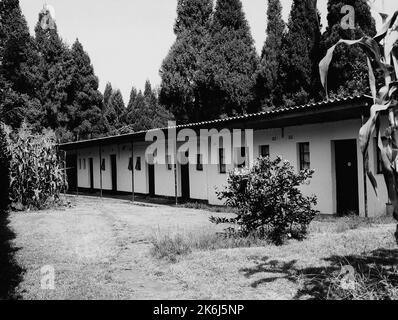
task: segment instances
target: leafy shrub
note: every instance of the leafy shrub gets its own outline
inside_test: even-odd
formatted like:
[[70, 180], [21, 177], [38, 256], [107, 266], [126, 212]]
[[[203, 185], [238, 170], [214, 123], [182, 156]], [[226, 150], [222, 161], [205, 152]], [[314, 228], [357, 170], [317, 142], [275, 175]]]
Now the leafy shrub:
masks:
[[9, 148], [12, 156], [11, 165], [10, 198], [11, 202], [11, 206], [14, 210], [35, 209], [44, 209], [60, 201], [60, 193], [67, 187], [61, 162], [57, 154], [55, 135], [52, 131], [44, 131], [43, 134], [33, 134], [24, 124], [18, 132], [9, 132]]
[[314, 170], [302, 170], [298, 174], [288, 161], [284, 161], [279, 157], [274, 160], [267, 157], [258, 159], [252, 168], [238, 169], [230, 173], [226, 189], [218, 194], [219, 198], [226, 201], [226, 205], [235, 208], [237, 217], [231, 219], [211, 217], [211, 222], [218, 224], [233, 224], [226, 230], [230, 233], [237, 233], [243, 236], [255, 233], [268, 238], [274, 243], [280, 245], [288, 238], [303, 239], [307, 233], [308, 226], [318, 212], [313, 209], [317, 202], [316, 196], [304, 197], [298, 187], [307, 181], [313, 176]]
[[10, 154], [8, 150], [8, 144], [4, 127], [2, 123], [0, 123], [0, 214], [8, 209], [9, 201], [9, 196], [10, 174], [10, 164], [11, 158]]

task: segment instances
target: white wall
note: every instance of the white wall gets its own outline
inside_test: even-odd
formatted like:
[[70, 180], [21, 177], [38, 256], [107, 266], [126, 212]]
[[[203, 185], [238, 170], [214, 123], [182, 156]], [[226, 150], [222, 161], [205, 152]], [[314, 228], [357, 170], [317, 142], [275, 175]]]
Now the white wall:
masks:
[[[283, 129], [272, 129], [258, 130], [254, 132], [254, 158], [259, 157], [259, 145], [270, 145], [270, 157], [281, 156], [297, 168], [298, 160], [298, 142], [310, 142], [311, 168], [315, 170], [313, 178], [309, 184], [302, 187], [303, 192], [308, 195], [315, 194], [318, 199], [317, 209], [324, 214], [332, 214], [336, 212], [336, 200], [334, 158], [334, 140], [357, 139], [358, 175], [359, 190], [352, 190], [358, 193], [360, 214], [364, 216], [364, 194], [363, 163], [358, 141], [358, 133], [362, 122], [358, 119], [335, 122], [288, 127]], [[203, 200], [208, 200], [210, 204], [223, 204], [218, 198], [216, 192], [222, 190], [226, 184], [229, 174], [220, 174], [218, 164], [204, 164], [204, 171], [198, 171], [195, 164], [191, 164], [189, 169], [190, 177], [190, 194], [192, 199]], [[112, 190], [111, 177], [110, 154], [117, 154], [118, 186], [118, 191], [131, 192], [132, 188], [131, 173], [128, 169], [129, 159], [131, 155], [131, 144], [126, 144], [102, 146], [102, 156], [106, 162], [106, 169], [103, 173], [102, 182], [103, 190]], [[376, 196], [369, 181], [367, 181], [368, 197], [368, 211], [370, 216], [385, 214], [385, 204], [388, 200], [383, 175], [376, 175], [376, 149], [372, 141], [369, 154], [370, 166], [374, 172], [379, 185], [379, 201]], [[78, 168], [78, 184], [80, 188], [89, 188], [89, 158], [92, 157], [94, 161], [94, 184], [96, 189], [100, 188], [99, 177], [99, 147], [78, 150], [78, 164], [80, 159], [86, 159], [86, 169]], [[159, 196], [175, 197], [174, 170], [168, 170], [166, 164], [155, 164], [155, 193]], [[134, 170], [135, 192], [144, 194], [148, 194], [148, 177], [147, 166], [145, 162], [145, 150], [149, 143], [134, 143], [134, 168], [136, 163], [137, 157], [141, 157], [141, 171]], [[181, 196], [181, 175], [180, 166], [178, 166], [178, 195]], [[234, 168], [233, 164], [227, 164], [227, 172]], [[209, 153], [212, 148], [209, 144]]]

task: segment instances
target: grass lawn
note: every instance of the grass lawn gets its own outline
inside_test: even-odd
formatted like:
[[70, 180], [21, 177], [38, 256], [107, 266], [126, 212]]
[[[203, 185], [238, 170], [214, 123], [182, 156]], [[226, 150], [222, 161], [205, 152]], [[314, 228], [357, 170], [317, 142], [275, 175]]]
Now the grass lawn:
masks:
[[[12, 244], [16, 250], [15, 259], [25, 272], [15, 292], [23, 299], [296, 299], [325, 298], [330, 284], [330, 275], [340, 271], [343, 265], [350, 264], [368, 267], [377, 264], [380, 269], [398, 265], [398, 251], [393, 235], [395, 228], [392, 220], [368, 222], [361, 220], [318, 219], [312, 223], [309, 238], [302, 242], [292, 241], [281, 247], [266, 245], [259, 247], [209, 250], [195, 249], [171, 262], [165, 259], [157, 259], [151, 253], [153, 246], [151, 241], [154, 237], [179, 235], [188, 239], [217, 233], [220, 229], [209, 222], [209, 216], [220, 214], [208, 211], [158, 205], [133, 205], [129, 202], [115, 199], [72, 198], [73, 206], [67, 209], [36, 212], [13, 213], [9, 215], [10, 227], [15, 234]], [[41, 290], [41, 268], [48, 265], [55, 268], [55, 290]]]

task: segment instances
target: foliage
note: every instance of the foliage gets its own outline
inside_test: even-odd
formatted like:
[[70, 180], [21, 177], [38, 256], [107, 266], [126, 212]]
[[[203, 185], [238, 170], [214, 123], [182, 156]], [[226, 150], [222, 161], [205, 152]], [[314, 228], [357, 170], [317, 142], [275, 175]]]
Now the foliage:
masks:
[[4, 124], [0, 123], [0, 214], [7, 210], [9, 203], [9, 196], [10, 174], [10, 165], [11, 157], [10, 153], [8, 149], [8, 143], [6, 135], [4, 128]]
[[116, 90], [112, 92], [112, 93], [109, 99], [104, 115], [106, 119], [108, 126], [108, 131], [111, 132], [115, 130], [119, 129], [124, 126], [123, 118], [126, 111], [122, 94], [120, 90]]
[[210, 119], [247, 113], [253, 111], [255, 98], [255, 74], [258, 68], [259, 61], [251, 34], [249, 25], [246, 19], [240, 0], [217, 0], [209, 38], [200, 61], [197, 83], [199, 87], [201, 103], [205, 112], [204, 119]]
[[[340, 39], [353, 40], [358, 39], [366, 35], [374, 36], [376, 32], [375, 22], [371, 14], [370, 7], [367, 1], [361, 0], [328, 0], [328, 25], [325, 32], [322, 36], [321, 47], [323, 53]], [[364, 51], [359, 47], [347, 47], [341, 46], [336, 49], [335, 58], [330, 67], [329, 77], [330, 81], [329, 90], [340, 95], [364, 94], [369, 91], [369, 83], [367, 80], [367, 72], [366, 57]], [[355, 9], [355, 29], [343, 29], [341, 23], [341, 8], [346, 5], [352, 5]]]
[[[358, 45], [365, 49], [368, 67], [370, 88], [375, 104], [371, 107], [369, 119], [360, 130], [359, 135], [359, 142], [365, 161], [365, 169], [377, 195], [378, 189], [377, 182], [369, 167], [369, 149], [370, 143], [376, 132], [377, 142], [377, 146], [380, 151], [383, 174], [386, 182], [389, 198], [394, 207], [394, 217], [398, 221], [398, 168], [397, 164], [398, 148], [397, 112], [398, 108], [397, 96], [398, 82], [398, 10], [385, 23], [377, 35], [373, 37], [365, 36], [357, 40], [346, 40], [342, 39], [329, 49], [326, 55], [319, 65], [320, 74], [322, 83], [327, 93], [328, 74], [329, 68], [335, 51], [339, 44], [354, 45]], [[380, 126], [379, 113], [385, 110], [389, 115], [388, 117], [389, 125], [385, 132], [386, 140], [387, 141], [383, 142]], [[376, 80], [375, 72], [380, 72], [384, 77], [384, 82], [381, 86]], [[398, 227], [395, 235], [398, 243]]]
[[57, 154], [54, 132], [46, 131], [41, 134], [33, 134], [29, 128], [23, 124], [21, 128], [16, 132], [9, 131], [9, 148], [12, 156], [11, 163], [11, 170], [10, 193], [11, 207], [16, 210], [33, 209], [42, 209], [54, 204], [60, 200], [60, 194], [67, 186], [62, 164]]
[[217, 224], [231, 224], [239, 227], [237, 231], [234, 227], [228, 230], [232, 233], [238, 233], [244, 236], [256, 232], [269, 237], [275, 244], [281, 244], [289, 237], [301, 239], [307, 234], [307, 228], [317, 213], [312, 207], [318, 203], [315, 196], [307, 197], [303, 196], [299, 188], [313, 176], [313, 170], [302, 170], [298, 174], [288, 161], [284, 161], [279, 157], [273, 160], [266, 156], [265, 158], [259, 158], [251, 169], [237, 170], [230, 173], [227, 188], [219, 194], [220, 200], [225, 200], [226, 205], [237, 209], [236, 218], [218, 218], [212, 217], [211, 221]]
[[37, 98], [37, 84], [39, 80], [38, 63], [39, 56], [35, 47], [34, 40], [30, 35], [26, 21], [22, 14], [18, 0], [4, 0], [0, 2], [0, 15], [1, 19], [0, 42], [0, 116], [5, 123], [17, 128], [25, 117], [30, 118], [41, 108], [40, 103]]
[[319, 99], [321, 90], [318, 74], [318, 63], [320, 60], [319, 48], [321, 34], [320, 17], [314, 0], [293, 0], [293, 2], [288, 23], [288, 30], [283, 40], [282, 46], [281, 69], [281, 78], [285, 103], [286, 105], [293, 104], [299, 105], [308, 103], [311, 99]]
[[104, 101], [103, 106], [103, 113], [105, 113], [107, 109], [108, 105], [110, 101], [110, 99], [114, 91], [113, 90], [111, 83], [108, 82], [106, 85], [103, 96]]
[[146, 130], [165, 127], [168, 125], [168, 121], [172, 120], [173, 118], [172, 114], [167, 111], [159, 102], [157, 92], [153, 89], [149, 80], [147, 80], [145, 84], [145, 89], [143, 94], [140, 90], [137, 94], [137, 90], [133, 87], [131, 91], [130, 100], [128, 104], [127, 112], [125, 121], [130, 131], [136, 132]]
[[282, 102], [280, 98], [283, 93], [283, 89], [281, 86], [280, 71], [280, 57], [282, 53], [282, 42], [285, 31], [285, 24], [282, 18], [282, 8], [280, 0], [268, 0], [267, 19], [267, 37], [264, 46], [262, 50], [260, 67], [256, 79], [256, 96], [259, 104], [263, 107], [270, 107], [281, 104]]
[[176, 39], [167, 56], [163, 62], [160, 72], [162, 81], [159, 98], [160, 104], [165, 106], [169, 111], [173, 113], [176, 119], [181, 122], [195, 122], [205, 117], [207, 112], [203, 108], [199, 94], [199, 90], [197, 80], [197, 74], [200, 68], [199, 62], [210, 35], [209, 33], [213, 8], [213, 0], [178, 0], [177, 17], [174, 28]]

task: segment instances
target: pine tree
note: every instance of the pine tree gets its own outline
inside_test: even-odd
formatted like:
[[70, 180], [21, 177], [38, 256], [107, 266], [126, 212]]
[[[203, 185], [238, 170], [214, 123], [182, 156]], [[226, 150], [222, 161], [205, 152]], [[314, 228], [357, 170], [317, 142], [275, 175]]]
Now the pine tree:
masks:
[[74, 72], [74, 61], [70, 49], [66, 46], [58, 35], [57, 26], [47, 7], [44, 7], [39, 14], [39, 18], [35, 28], [35, 37], [38, 48], [41, 54], [40, 68], [42, 83], [40, 93], [42, 105], [46, 115], [42, 120], [42, 126], [56, 130], [58, 137], [63, 140], [67, 140], [71, 138], [71, 133], [70, 120], [75, 116], [69, 112], [74, 109], [71, 106], [73, 102], [70, 94], [72, 91], [72, 75]]
[[10, 175], [10, 166], [11, 156], [9, 152], [6, 134], [2, 123], [0, 121], [0, 182], [1, 180], [0, 187], [0, 214], [4, 213], [7, 209], [9, 202], [9, 197]]
[[282, 18], [282, 8], [280, 0], [268, 0], [267, 17], [267, 37], [262, 52], [260, 66], [256, 81], [256, 95], [257, 105], [260, 107], [268, 107], [279, 106], [282, 102], [283, 88], [280, 82], [280, 62], [282, 51], [282, 42], [285, 29], [285, 24]]
[[283, 42], [283, 50], [281, 62], [284, 91], [286, 92], [285, 101], [286, 104], [303, 104], [307, 103], [312, 99], [319, 99], [322, 91], [319, 78], [319, 62], [321, 58], [320, 51], [320, 18], [319, 13], [316, 8], [316, 1], [312, 0], [293, 0], [292, 6], [288, 23], [288, 30], [285, 38]]
[[258, 64], [259, 60], [255, 49], [249, 26], [244, 14], [241, 1], [239, 0], [218, 0], [216, 6], [211, 31], [211, 37], [204, 51], [203, 57], [200, 63], [198, 80], [200, 93], [200, 97], [204, 105], [204, 117], [208, 119], [217, 117], [221, 115], [226, 115], [231, 116], [237, 114], [243, 114], [247, 112], [254, 100], [255, 74], [258, 68]]
[[200, 99], [195, 77], [199, 69], [199, 61], [209, 37], [209, 31], [213, 7], [213, 0], [178, 0], [177, 17], [174, 29], [176, 36], [176, 40], [169, 52], [162, 65], [160, 72], [162, 82], [159, 97], [160, 103], [173, 113], [176, 118], [179, 122], [192, 122], [202, 119], [202, 104]]
[[[323, 54], [340, 39], [350, 39], [348, 40], [359, 39], [365, 35], [374, 36], [376, 32], [375, 22], [371, 14], [370, 7], [367, 1], [361, 0], [328, 0], [328, 25], [321, 42]], [[368, 75], [366, 57], [361, 48], [357, 46], [346, 46], [342, 45], [337, 47], [334, 53], [334, 57], [329, 70], [328, 82], [329, 90], [344, 95], [369, 93]], [[343, 29], [341, 23], [342, 16], [341, 10], [344, 5], [350, 5], [354, 7], [355, 11], [355, 29]]]
[[130, 93], [130, 96], [128, 104], [127, 109], [128, 112], [134, 109], [136, 99], [137, 99], [138, 94], [137, 89], [133, 86]]
[[71, 113], [75, 115], [73, 119], [71, 119], [71, 126], [73, 129], [75, 135], [78, 139], [94, 137], [102, 134], [105, 130], [102, 115], [102, 107], [103, 97], [98, 88], [98, 79], [95, 75], [93, 66], [88, 55], [84, 50], [82, 45], [77, 39], [72, 47], [72, 54], [74, 66], [74, 72], [72, 76], [71, 92], [72, 108]]
[[138, 94], [134, 86], [131, 92], [131, 98], [129, 104], [126, 121], [132, 131], [140, 131], [153, 129], [157, 128], [166, 127], [168, 121], [173, 119], [172, 115], [159, 103], [156, 90], [152, 88], [151, 84], [148, 79], [145, 84], [145, 89], [143, 94], [140, 90]]
[[123, 121], [125, 113], [126, 112], [124, 103], [122, 95], [120, 90], [115, 90], [111, 96], [107, 107], [107, 111], [105, 114], [106, 119], [109, 126], [108, 131], [110, 132], [114, 132], [114, 131], [119, 129], [126, 125], [127, 124]]
[[111, 83], [108, 82], [106, 85], [104, 92], [104, 109], [106, 109], [109, 103], [111, 97], [113, 93], [113, 89]]
[[0, 81], [1, 99], [0, 103], [1, 107], [0, 111], [4, 122], [17, 128], [25, 118], [29, 118], [38, 110], [40, 110], [40, 103], [37, 98], [38, 78], [38, 63], [39, 56], [33, 39], [30, 35], [26, 21], [21, 11], [18, 0], [2, 0], [0, 4], [1, 30], [0, 35], [0, 48], [1, 64], [0, 69], [1, 77]]

